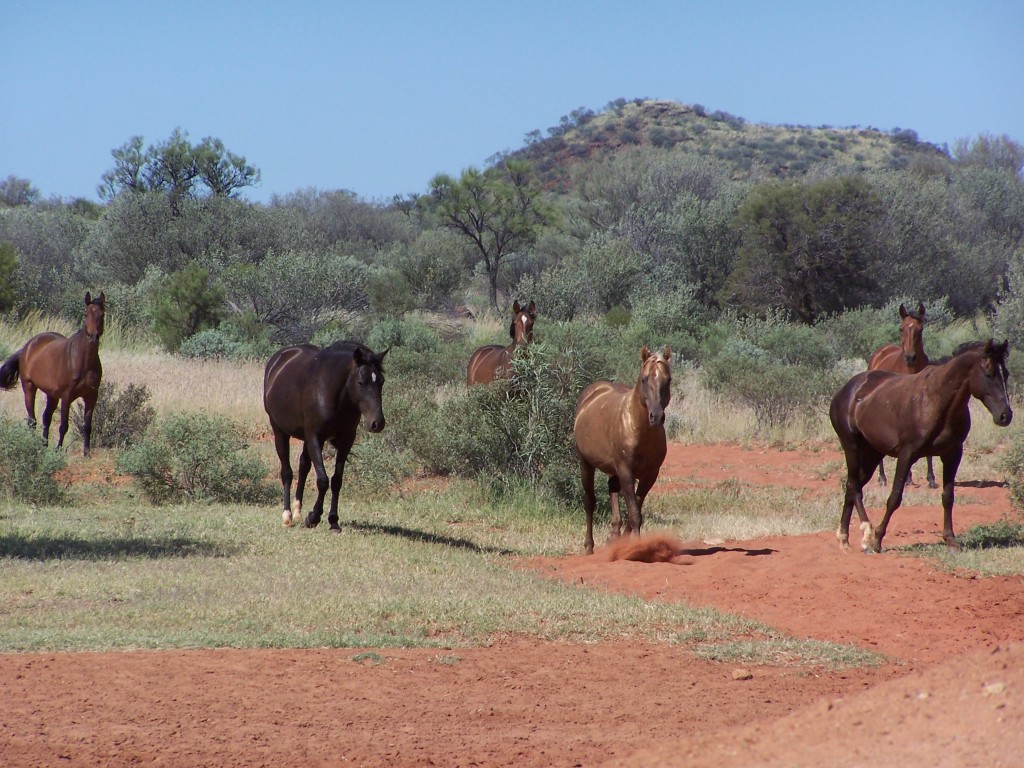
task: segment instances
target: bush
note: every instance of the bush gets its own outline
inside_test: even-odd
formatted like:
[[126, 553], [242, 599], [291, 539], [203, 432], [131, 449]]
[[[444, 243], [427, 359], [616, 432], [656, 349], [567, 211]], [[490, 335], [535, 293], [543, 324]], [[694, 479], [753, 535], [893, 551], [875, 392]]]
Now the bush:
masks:
[[117, 470], [135, 477], [146, 495], [155, 503], [180, 500], [260, 503], [273, 499], [275, 491], [266, 481], [268, 468], [263, 461], [249, 452], [242, 428], [226, 417], [201, 414], [173, 415], [150, 431], [146, 438], [123, 453], [118, 459]]
[[1024, 433], [1018, 433], [1014, 438], [1009, 449], [1002, 459], [1002, 467], [1005, 472], [1010, 491], [1011, 506], [1019, 512], [1024, 512]]
[[40, 504], [55, 504], [63, 501], [63, 492], [53, 475], [66, 465], [63, 453], [46, 447], [38, 434], [19, 421], [13, 419], [5, 414], [0, 414], [0, 490], [9, 500]]
[[[124, 390], [119, 390], [117, 385], [101, 382], [97, 402], [93, 412], [91, 442], [94, 447], [123, 449], [139, 441], [150, 427], [155, 417], [155, 409], [149, 404], [151, 396], [146, 385], [129, 384]], [[72, 414], [72, 422], [77, 433], [84, 438], [84, 404], [78, 403]]]

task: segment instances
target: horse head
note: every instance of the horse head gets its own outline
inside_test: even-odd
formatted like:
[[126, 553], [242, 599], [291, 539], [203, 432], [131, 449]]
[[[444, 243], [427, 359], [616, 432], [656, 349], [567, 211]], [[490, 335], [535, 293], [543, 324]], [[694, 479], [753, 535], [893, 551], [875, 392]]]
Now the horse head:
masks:
[[638, 384], [648, 412], [649, 426], [654, 427], [663, 425], [665, 421], [665, 410], [669, 403], [671, 395], [671, 370], [670, 366], [671, 354], [670, 348], [666, 345], [662, 353], [652, 353], [646, 345], [641, 350], [642, 364]]
[[90, 292], [85, 292], [85, 331], [88, 341], [92, 343], [97, 343], [104, 330], [105, 300], [105, 296], [102, 291], [95, 299], [91, 296]]
[[924, 356], [923, 343], [923, 328], [925, 320], [925, 308], [922, 302], [919, 302], [919, 306], [916, 312], [909, 310], [901, 303], [899, 310], [901, 321], [900, 327], [901, 347], [906, 365], [913, 369], [918, 359]]
[[510, 334], [514, 345], [520, 345], [532, 342], [534, 325], [537, 315], [535, 303], [531, 300], [528, 306], [524, 307], [516, 300], [513, 305], [513, 318], [510, 327]]
[[980, 400], [991, 414], [996, 425], [1005, 427], [1011, 423], [1013, 414], [1009, 399], [1007, 383], [1009, 376], [1006, 360], [1008, 353], [1008, 340], [998, 344], [994, 339], [990, 339], [982, 345], [980, 364], [972, 373], [970, 384], [971, 394]]
[[385, 426], [385, 419], [382, 407], [382, 389], [384, 378], [381, 364], [389, 349], [385, 350], [379, 354], [365, 351], [357, 346], [353, 353], [353, 364], [354, 368], [349, 380], [350, 393], [360, 410], [365, 428], [372, 433], [380, 432]]

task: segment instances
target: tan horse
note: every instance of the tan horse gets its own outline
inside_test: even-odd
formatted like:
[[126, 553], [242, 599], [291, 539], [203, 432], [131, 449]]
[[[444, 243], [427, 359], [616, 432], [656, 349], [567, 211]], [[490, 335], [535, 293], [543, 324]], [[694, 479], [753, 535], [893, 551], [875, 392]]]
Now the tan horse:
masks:
[[33, 337], [17, 352], [9, 357], [0, 367], [0, 387], [10, 390], [21, 379], [28, 424], [32, 428], [36, 427], [35, 400], [37, 391], [41, 390], [47, 398], [42, 417], [43, 422], [42, 437], [47, 442], [53, 414], [59, 403], [60, 413], [58, 448], [62, 447], [67, 430], [70, 406], [75, 399], [82, 398], [84, 406], [83, 452], [87, 458], [90, 454], [90, 443], [93, 412], [97, 401], [102, 374], [102, 367], [98, 352], [99, 340], [104, 330], [105, 296], [102, 292], [94, 300], [88, 291], [85, 295], [85, 326], [69, 338], [55, 332], [44, 332]]
[[[917, 311], [908, 310], [902, 303], [899, 308], [900, 322], [900, 344], [887, 344], [880, 347], [869, 358], [868, 369], [889, 371], [905, 374], [917, 374], [929, 364], [929, 359], [924, 350], [923, 341], [923, 329], [925, 321], [925, 306], [920, 301]], [[927, 461], [927, 480], [929, 488], [938, 488], [933, 469], [932, 457], [928, 456]], [[883, 485], [887, 483], [883, 460], [878, 467], [878, 482]], [[912, 483], [912, 475], [908, 472], [907, 481]]]
[[536, 306], [532, 300], [527, 307], [521, 307], [517, 299], [513, 305], [513, 317], [510, 327], [511, 344], [506, 347], [499, 345], [487, 345], [479, 348], [472, 354], [467, 369], [467, 385], [492, 383], [495, 379], [508, 376], [510, 372], [510, 362], [513, 354], [518, 346], [523, 346], [532, 341], [534, 324], [537, 316]]
[[665, 410], [670, 401], [671, 369], [671, 350], [667, 345], [662, 354], [653, 353], [645, 345], [640, 352], [642, 364], [636, 384], [631, 388], [623, 384], [599, 381], [586, 388], [578, 401], [574, 425], [574, 433], [580, 461], [586, 519], [585, 549], [589, 555], [594, 551], [593, 518], [595, 503], [594, 479], [596, 469], [607, 475], [611, 507], [611, 538], [620, 536], [622, 527], [618, 499], [619, 492], [624, 496], [627, 508], [626, 533], [639, 535], [643, 520], [642, 509], [644, 500], [656, 481], [666, 455]]

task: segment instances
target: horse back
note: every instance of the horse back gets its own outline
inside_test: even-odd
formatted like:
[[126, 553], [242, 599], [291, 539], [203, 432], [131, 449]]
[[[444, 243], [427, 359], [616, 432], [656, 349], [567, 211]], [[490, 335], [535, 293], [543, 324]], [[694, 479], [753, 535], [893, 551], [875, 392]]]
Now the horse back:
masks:
[[904, 374], [917, 373], [924, 369], [929, 362], [927, 356], [923, 354], [918, 354], [918, 359], [914, 366], [907, 366], [903, 353], [902, 347], [897, 344], [886, 344], [876, 350], [868, 360], [868, 369], [887, 371]]
[[324, 349], [312, 344], [302, 344], [286, 347], [273, 354], [266, 364], [264, 378], [264, 406], [273, 427], [301, 440], [311, 431], [326, 437], [334, 437], [347, 426], [354, 430], [358, 422], [359, 410], [354, 404], [349, 408], [344, 408], [342, 391], [346, 386], [356, 343], [337, 343]]
[[102, 373], [102, 367], [98, 354], [89, 354], [87, 343], [81, 333], [68, 338], [58, 332], [44, 332], [32, 337], [23, 347], [20, 354], [19, 371], [23, 382], [28, 382], [50, 396], [93, 397], [97, 395]]
[[507, 348], [499, 345], [488, 345], [479, 348], [472, 354], [467, 367], [467, 385], [484, 384], [490, 383], [506, 372], [502, 369], [507, 365], [510, 358]]

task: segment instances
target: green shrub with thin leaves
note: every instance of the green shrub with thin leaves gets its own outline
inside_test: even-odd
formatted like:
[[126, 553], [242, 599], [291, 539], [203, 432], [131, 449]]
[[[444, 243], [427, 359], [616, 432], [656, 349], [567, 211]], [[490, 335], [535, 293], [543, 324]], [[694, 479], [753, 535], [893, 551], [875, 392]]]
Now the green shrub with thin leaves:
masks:
[[142, 441], [128, 449], [118, 458], [118, 471], [134, 476], [145, 493], [154, 503], [174, 501], [266, 502], [274, 498], [274, 490], [265, 480], [269, 470], [265, 463], [249, 449], [242, 427], [224, 416], [194, 413], [172, 415], [156, 425]]
[[[150, 404], [151, 396], [147, 386], [130, 383], [122, 389], [115, 384], [102, 381], [92, 418], [91, 445], [95, 447], [123, 449], [141, 440], [155, 419], [155, 408]], [[84, 405], [79, 401], [72, 413], [72, 422], [77, 434], [84, 437]]]
[[1018, 433], [1014, 438], [1009, 449], [1004, 455], [1001, 462], [1002, 468], [1005, 472], [1010, 491], [1011, 504], [1018, 513], [1024, 513], [1024, 434]]
[[48, 448], [42, 441], [39, 434], [20, 421], [16, 420], [5, 414], [0, 414], [0, 493], [10, 501], [19, 501], [37, 504], [57, 504], [63, 500], [63, 490], [54, 477], [56, 472], [65, 466], [64, 453]]

